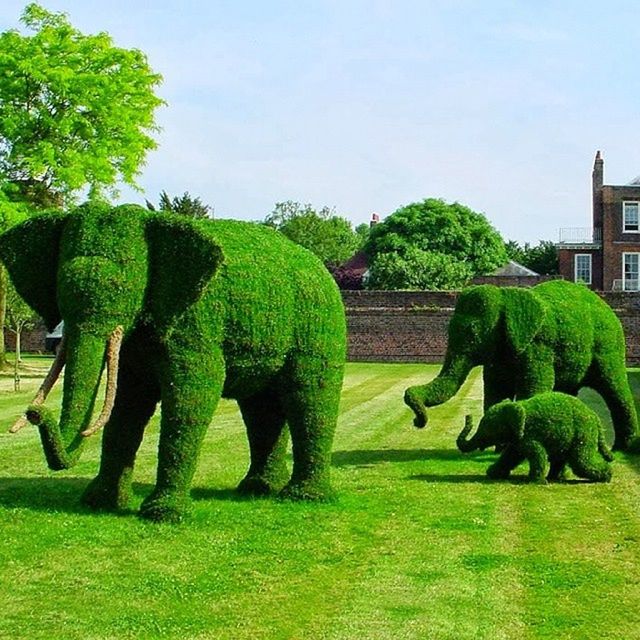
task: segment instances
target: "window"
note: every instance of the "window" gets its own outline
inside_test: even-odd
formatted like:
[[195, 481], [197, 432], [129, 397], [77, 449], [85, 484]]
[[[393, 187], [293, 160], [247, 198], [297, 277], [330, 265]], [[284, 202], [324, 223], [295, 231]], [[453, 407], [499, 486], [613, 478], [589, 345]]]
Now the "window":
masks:
[[592, 284], [592, 254], [575, 254], [574, 271], [574, 280], [577, 282], [583, 282], [587, 284]]
[[623, 253], [623, 291], [636, 291], [640, 290], [640, 253]]
[[625, 201], [623, 204], [623, 232], [640, 232], [640, 202], [636, 201]]

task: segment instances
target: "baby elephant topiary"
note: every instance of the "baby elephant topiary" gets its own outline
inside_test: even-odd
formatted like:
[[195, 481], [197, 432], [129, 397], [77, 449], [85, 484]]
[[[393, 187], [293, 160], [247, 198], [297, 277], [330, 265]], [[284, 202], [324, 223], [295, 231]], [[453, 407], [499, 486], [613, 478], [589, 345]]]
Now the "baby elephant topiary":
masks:
[[[346, 349], [346, 331], [343, 304], [336, 284], [318, 258], [265, 226], [226, 220], [193, 221], [132, 206], [85, 205], [72, 213], [34, 217], [0, 235], [0, 255], [22, 297], [53, 327], [62, 319], [65, 323], [65, 336], [52, 370], [26, 415], [38, 427], [47, 462], [53, 470], [74, 466], [88, 436], [104, 426], [100, 471], [84, 493], [84, 502], [94, 508], [115, 509], [125, 507], [129, 501], [134, 463], [146, 426], [161, 401], [162, 408], [156, 487], [142, 504], [141, 515], [152, 520], [177, 521], [188, 509], [190, 488], [203, 438], [220, 397], [237, 399], [247, 431], [251, 464], [238, 489], [254, 495], [281, 491], [288, 498], [322, 500], [331, 495], [329, 476], [332, 440], [337, 418]], [[60, 421], [42, 404], [65, 361], [66, 369]], [[108, 374], [105, 405], [95, 423], [90, 422], [105, 361]], [[289, 477], [286, 462], [289, 431], [293, 446], [293, 474]]]
[[593, 411], [577, 398], [560, 392], [547, 392], [522, 401], [504, 401], [489, 408], [482, 419], [474, 436], [467, 440], [473, 425], [469, 415], [456, 443], [461, 451], [468, 452], [498, 444], [507, 443], [498, 460], [488, 468], [487, 475], [492, 478], [507, 478], [512, 470], [525, 460], [529, 461], [529, 479], [533, 482], [545, 483], [547, 479], [559, 480], [567, 464], [577, 476], [596, 482], [609, 482], [612, 474], [610, 463], [614, 458], [605, 442], [601, 421]]

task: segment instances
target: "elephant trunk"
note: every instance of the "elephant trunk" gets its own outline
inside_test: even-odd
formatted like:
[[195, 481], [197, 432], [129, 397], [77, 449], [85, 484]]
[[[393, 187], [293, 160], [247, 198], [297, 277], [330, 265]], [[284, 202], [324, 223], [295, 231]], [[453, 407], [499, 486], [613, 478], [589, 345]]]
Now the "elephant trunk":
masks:
[[[57, 381], [65, 364], [66, 356], [66, 338], [63, 336], [57, 351], [56, 356], [52, 365], [36, 395], [32, 401], [31, 405], [36, 407], [42, 405], [45, 401], [49, 393]], [[13, 425], [8, 432], [13, 434], [17, 432], [27, 425], [29, 421], [26, 415], [22, 415]]]
[[457, 393], [473, 366], [471, 359], [463, 355], [451, 356], [448, 352], [443, 367], [437, 377], [428, 384], [410, 387], [405, 391], [404, 402], [415, 412], [414, 425], [419, 428], [426, 427], [428, 420], [427, 407], [439, 405], [447, 401]]
[[456, 441], [457, 447], [461, 452], [468, 453], [478, 449], [478, 446], [475, 442], [475, 438], [467, 439], [473, 428], [473, 420], [471, 415], [465, 415], [465, 424]]
[[114, 403], [116, 387], [118, 359], [122, 338], [122, 328], [118, 327], [110, 337], [106, 347], [106, 357], [108, 377], [104, 407], [94, 426], [89, 426], [102, 373], [105, 360], [105, 344], [102, 338], [90, 335], [80, 335], [77, 331], [69, 339], [61, 418], [58, 425], [53, 415], [42, 403], [33, 403], [27, 411], [26, 416], [29, 421], [38, 427], [46, 459], [50, 468], [54, 470], [66, 469], [75, 465], [82, 450], [85, 436], [94, 433], [108, 421]]

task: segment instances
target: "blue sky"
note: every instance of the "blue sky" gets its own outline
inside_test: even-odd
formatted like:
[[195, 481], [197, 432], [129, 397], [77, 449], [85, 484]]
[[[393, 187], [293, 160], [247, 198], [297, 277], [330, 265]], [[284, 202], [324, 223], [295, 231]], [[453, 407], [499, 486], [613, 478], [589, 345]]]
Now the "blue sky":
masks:
[[[604, 151], [606, 183], [623, 184], [640, 175], [640, 95], [637, 76], [640, 6], [636, 0], [602, 2], [565, 0], [510, 0], [280, 1], [44, 0], [40, 3], [50, 10], [67, 12], [73, 24], [85, 32], [108, 31], [117, 45], [144, 50], [153, 68], [165, 77], [160, 93], [169, 105], [158, 113], [160, 146], [149, 158], [140, 180], [144, 195], [123, 190], [123, 200], [143, 202], [144, 196], [155, 202], [161, 189], [175, 196], [187, 191], [215, 207], [216, 216], [261, 220], [277, 201], [289, 199], [334, 207], [355, 224], [369, 220], [373, 211], [384, 217], [400, 206], [429, 196], [456, 200], [484, 213], [505, 238], [523, 241], [556, 240], [558, 227], [590, 226], [590, 174], [596, 149]], [[25, 2], [1, 0], [0, 30], [16, 27]]]

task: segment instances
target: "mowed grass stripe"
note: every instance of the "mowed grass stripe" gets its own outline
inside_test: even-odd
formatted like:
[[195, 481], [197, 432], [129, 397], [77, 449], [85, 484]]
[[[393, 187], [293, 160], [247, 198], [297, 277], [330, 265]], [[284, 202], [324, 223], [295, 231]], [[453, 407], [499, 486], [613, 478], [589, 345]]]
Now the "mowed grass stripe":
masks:
[[[478, 586], [468, 579], [476, 570], [473, 557], [465, 566], [465, 550], [471, 549], [479, 529], [499, 528], [494, 522], [495, 506], [487, 489], [472, 479], [470, 483], [456, 483], [449, 475], [450, 463], [462, 455], [449, 448], [443, 460], [439, 458], [445, 451], [419, 450], [415, 458], [400, 455], [401, 463], [393, 466], [373, 465], [361, 472], [369, 474], [368, 486], [384, 497], [375, 509], [382, 515], [376, 530], [382, 538], [368, 559], [371, 564], [364, 581], [354, 591], [354, 599], [331, 626], [344, 630], [330, 634], [326, 637], [476, 638], [482, 624], [491, 628], [491, 634], [496, 628], [497, 603], [509, 602], [501, 583], [490, 585], [491, 598], [486, 592], [481, 602], [477, 600]], [[466, 385], [465, 394], [477, 394], [478, 375]], [[487, 551], [495, 552], [495, 543], [485, 532]], [[460, 611], [474, 611], [474, 616], [460, 616]], [[423, 469], [428, 469], [429, 481], [424, 480]], [[429, 428], [419, 435], [430, 436]], [[451, 404], [448, 411], [458, 412]]]

